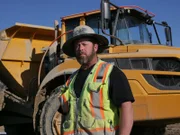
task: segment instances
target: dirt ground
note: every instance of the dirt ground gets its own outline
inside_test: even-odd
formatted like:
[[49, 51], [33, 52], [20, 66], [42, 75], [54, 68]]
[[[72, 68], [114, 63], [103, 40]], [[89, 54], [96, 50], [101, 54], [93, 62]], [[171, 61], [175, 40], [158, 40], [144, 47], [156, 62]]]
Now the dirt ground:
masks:
[[165, 135], [180, 135], [180, 123], [176, 124], [169, 125], [166, 127], [166, 131]]
[[[166, 128], [166, 133], [163, 135], [180, 135], [180, 123], [176, 124], [168, 125]], [[4, 129], [1, 125], [0, 127], [0, 132], [3, 132], [4, 130]]]

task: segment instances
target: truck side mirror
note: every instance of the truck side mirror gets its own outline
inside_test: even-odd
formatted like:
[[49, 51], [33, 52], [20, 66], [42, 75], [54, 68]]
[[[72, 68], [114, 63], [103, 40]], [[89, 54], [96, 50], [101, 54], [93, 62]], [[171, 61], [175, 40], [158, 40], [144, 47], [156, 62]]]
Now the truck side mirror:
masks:
[[172, 47], [172, 41], [171, 28], [168, 24], [167, 22], [163, 21], [162, 24], [163, 26], [164, 24], [165, 28], [164, 30], [165, 30], [166, 44], [167, 45], [171, 45]]
[[170, 27], [165, 27], [165, 30], [166, 42], [167, 45], [171, 45], [172, 47], [172, 43], [171, 32]]
[[104, 29], [108, 28], [109, 22], [111, 18], [110, 17], [110, 5], [109, 0], [101, 0], [101, 19], [102, 23], [101, 21], [102, 25], [102, 29]]

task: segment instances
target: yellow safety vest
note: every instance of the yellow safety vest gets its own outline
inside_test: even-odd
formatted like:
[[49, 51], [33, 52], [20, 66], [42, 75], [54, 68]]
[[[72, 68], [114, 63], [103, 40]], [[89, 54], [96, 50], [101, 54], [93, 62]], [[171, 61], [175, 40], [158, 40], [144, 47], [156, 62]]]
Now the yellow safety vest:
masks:
[[100, 135], [106, 134], [107, 135], [116, 135], [118, 132], [119, 116], [119, 109], [113, 105], [111, 101], [110, 101], [108, 89], [109, 87], [109, 76], [112, 70], [113, 66], [113, 65], [110, 64], [103, 61], [99, 60], [95, 65], [89, 74], [84, 84], [81, 94], [79, 98], [76, 97], [74, 90], [74, 84], [78, 71], [70, 77], [66, 84], [66, 88], [64, 92], [60, 97], [60, 100], [63, 111], [67, 113], [65, 116], [65, 119], [62, 124], [62, 134], [65, 135], [75, 135], [79, 134], [83, 135], [87, 135], [91, 134]]

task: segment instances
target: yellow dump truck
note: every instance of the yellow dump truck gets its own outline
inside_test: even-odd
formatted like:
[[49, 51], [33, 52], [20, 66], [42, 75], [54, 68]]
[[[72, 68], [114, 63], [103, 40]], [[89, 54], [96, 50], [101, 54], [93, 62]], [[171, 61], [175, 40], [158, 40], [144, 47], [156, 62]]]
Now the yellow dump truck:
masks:
[[[61, 50], [63, 43], [72, 36], [72, 29], [79, 25], [87, 25], [93, 28], [96, 33], [105, 35], [109, 40], [110, 43], [98, 57], [119, 67], [126, 75], [130, 84], [135, 100], [133, 104], [134, 114], [134, 125], [132, 134], [145, 135], [164, 135], [166, 125], [180, 122], [180, 110], [179, 106], [180, 100], [180, 48], [172, 47], [172, 40], [171, 29], [166, 22], [158, 23], [153, 20], [154, 14], [137, 6], [117, 6], [107, 0], [101, 0], [101, 10], [96, 10], [62, 17], [61, 22], [61, 30], [58, 26], [56, 21], [55, 29], [47, 27], [22, 24], [18, 24], [0, 32], [0, 125], [4, 125], [5, 128], [13, 130], [10, 125], [27, 124], [33, 125], [35, 132], [41, 135], [60, 135], [61, 115], [58, 111], [60, 105], [58, 97], [60, 91], [57, 88], [63, 87], [67, 79], [72, 73], [78, 69], [80, 65], [77, 63], [75, 58], [67, 57]], [[162, 27], [166, 36], [162, 39], [158, 31], [159, 27]]]

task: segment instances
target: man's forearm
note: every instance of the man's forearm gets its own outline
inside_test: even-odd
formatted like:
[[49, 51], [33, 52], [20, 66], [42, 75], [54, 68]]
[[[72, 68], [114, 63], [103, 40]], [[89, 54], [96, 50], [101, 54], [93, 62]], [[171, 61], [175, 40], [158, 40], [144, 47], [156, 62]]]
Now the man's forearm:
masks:
[[122, 103], [120, 110], [119, 130], [119, 135], [130, 135], [133, 124], [133, 112], [132, 103], [130, 102], [126, 102]]

